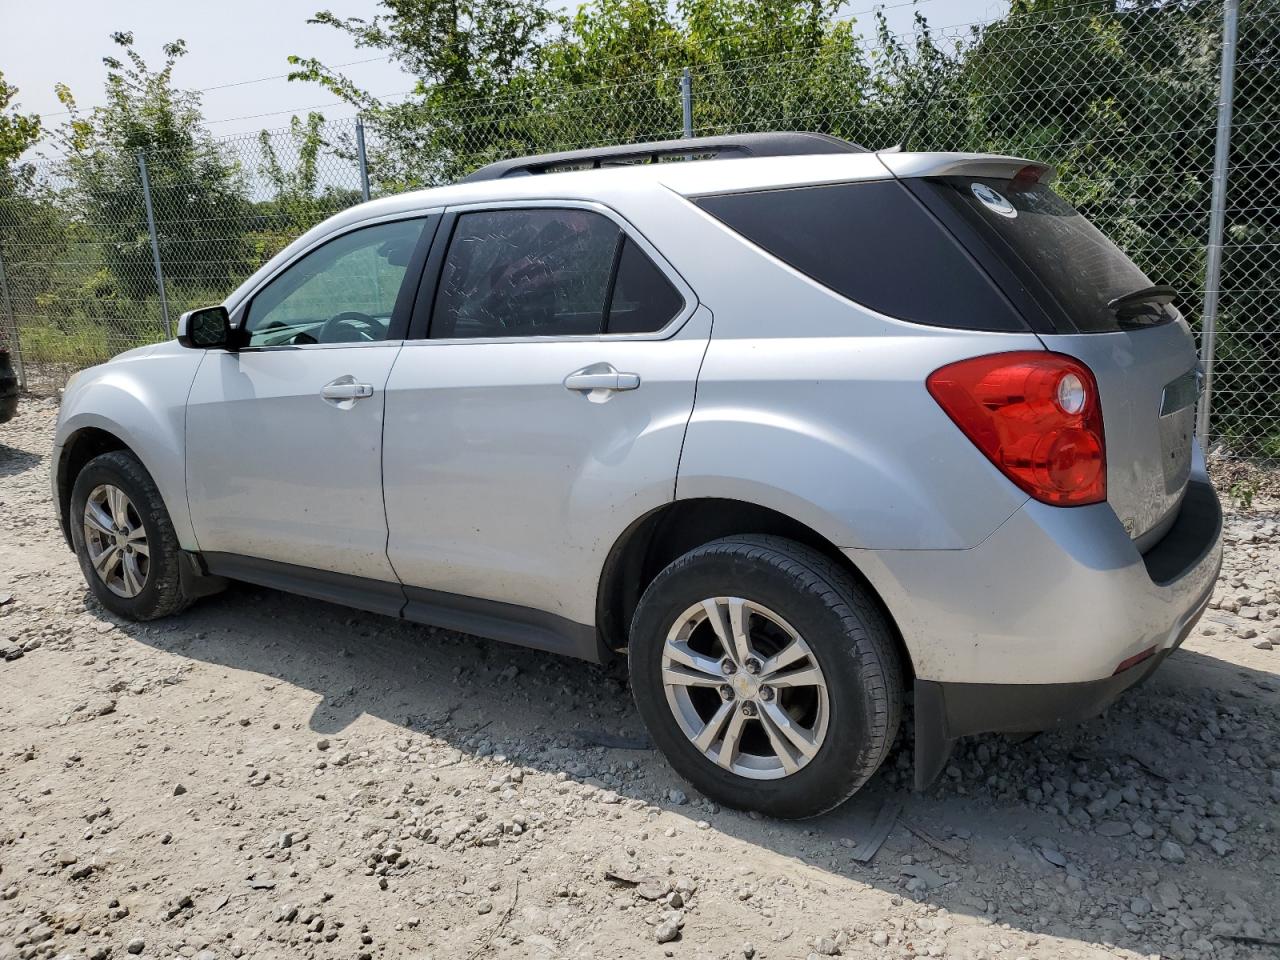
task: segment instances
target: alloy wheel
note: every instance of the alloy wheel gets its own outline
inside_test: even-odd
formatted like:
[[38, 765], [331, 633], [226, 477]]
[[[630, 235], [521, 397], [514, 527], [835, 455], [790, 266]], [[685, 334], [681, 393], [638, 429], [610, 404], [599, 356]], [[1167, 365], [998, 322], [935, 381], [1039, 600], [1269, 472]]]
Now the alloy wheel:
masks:
[[92, 490], [85, 504], [83, 523], [86, 551], [96, 574], [112, 593], [124, 598], [135, 598], [145, 587], [150, 565], [150, 552], [146, 532], [136, 508], [123, 490], [111, 484], [102, 484]]
[[661, 668], [666, 700], [683, 732], [706, 759], [738, 775], [753, 779], [776, 779], [796, 773], [816, 756], [825, 739], [830, 713], [827, 684], [816, 656], [803, 638], [782, 617], [758, 603], [735, 597], [714, 597], [688, 608], [672, 625], [664, 644]]

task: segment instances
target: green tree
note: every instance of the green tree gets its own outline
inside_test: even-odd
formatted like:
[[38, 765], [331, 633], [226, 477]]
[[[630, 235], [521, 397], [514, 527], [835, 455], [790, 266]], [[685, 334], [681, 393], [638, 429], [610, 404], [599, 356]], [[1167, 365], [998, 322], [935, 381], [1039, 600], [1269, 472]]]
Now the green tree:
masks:
[[[10, 174], [10, 168], [40, 137], [42, 131], [40, 117], [34, 114], [22, 114], [15, 105], [18, 89], [4, 81], [4, 73], [0, 71], [0, 172], [0, 176], [7, 178]], [[0, 179], [0, 191], [4, 186], [4, 181]]]
[[[20, 161], [22, 156], [38, 142], [43, 132], [39, 115], [21, 113], [16, 104], [18, 89], [6, 82], [0, 72], [0, 253], [5, 259], [6, 282], [12, 308], [18, 320], [31, 314], [32, 291], [45, 288], [52, 268], [47, 264], [65, 256], [63, 215], [36, 184], [34, 163]], [[0, 343], [15, 334], [7, 328], [6, 317], [0, 315]]]
[[[860, 55], [851, 20], [836, 20], [839, 3], [820, 0], [681, 0], [673, 8], [658, 0], [594, 0], [578, 10], [563, 35], [540, 52], [538, 78], [549, 104], [546, 114], [563, 124], [566, 146], [679, 136], [681, 119], [678, 79], [685, 66], [691, 69], [695, 85], [693, 126], [699, 134], [776, 129], [820, 129], [842, 136], [854, 131], [847, 122], [863, 104], [867, 67]], [[568, 99], [568, 109], [556, 102]]]
[[[383, 190], [447, 182], [492, 159], [515, 154], [680, 135], [679, 70], [686, 65], [699, 69], [698, 125], [713, 129], [774, 129], [779, 122], [811, 128], [823, 114], [852, 118], [866, 74], [849, 21], [837, 21], [835, 0], [683, 0], [673, 8], [661, 0], [594, 0], [569, 17], [554, 13], [540, 0], [456, 0], [383, 0], [384, 12], [370, 21], [338, 18], [324, 11], [312, 19], [348, 32], [359, 47], [382, 50], [418, 80], [409, 96], [386, 104], [313, 58], [293, 57], [293, 79], [318, 82], [362, 112], [378, 134], [371, 152], [373, 173]], [[849, 125], [836, 120], [831, 132], [841, 132]], [[761, 71], [773, 74], [762, 84]]]
[[272, 192], [271, 198], [254, 204], [252, 232], [248, 236], [256, 262], [265, 261], [303, 232], [334, 213], [360, 202], [360, 192], [322, 183], [320, 161], [324, 151], [333, 149], [334, 145], [326, 138], [324, 120], [322, 114], [311, 112], [305, 121], [297, 117], [292, 118], [288, 134], [287, 155], [282, 158], [282, 147], [277, 145], [279, 137], [264, 129], [257, 137], [262, 158], [259, 172]]
[[64, 170], [72, 185], [68, 200], [100, 244], [105, 270], [91, 279], [92, 299], [104, 307], [103, 320], [124, 322], [140, 316], [134, 305], [157, 298], [138, 161], [139, 150], [145, 153], [163, 265], [178, 298], [187, 290], [198, 299], [208, 299], [205, 290], [221, 293], [246, 270], [246, 251], [237, 238], [243, 234], [247, 200], [242, 173], [235, 162], [226, 158], [203, 126], [198, 93], [174, 89], [172, 78], [174, 66], [187, 50], [181, 39], [163, 46], [164, 62], [158, 70], [150, 68], [135, 47], [132, 33], [120, 32], [111, 35], [122, 55], [107, 57], [106, 103], [82, 114], [70, 90], [60, 84], [56, 92], [72, 116], [57, 137], [66, 154]]
[[1214, 436], [1223, 438], [1234, 453], [1280, 460], [1280, 391], [1275, 388], [1280, 365], [1280, 208], [1280, 44], [1280, 1], [1253, 0], [1245, 4], [1240, 23], [1223, 267], [1214, 382]]
[[[350, 35], [357, 48], [381, 50], [417, 80], [413, 90], [398, 102], [383, 102], [315, 58], [292, 56], [291, 79], [316, 82], [361, 111], [376, 130], [379, 138], [371, 151], [377, 178], [383, 189], [400, 189], [453, 178], [460, 168], [448, 146], [460, 142], [462, 130], [470, 124], [490, 122], [493, 112], [507, 113], [501, 105], [494, 108], [485, 101], [507, 97], [527, 79], [537, 51], [561, 20], [540, 0], [381, 0], [382, 12], [371, 19], [339, 17], [328, 11], [319, 12], [309, 23], [329, 25]], [[478, 154], [485, 155], [487, 148], [482, 134], [477, 137]]]

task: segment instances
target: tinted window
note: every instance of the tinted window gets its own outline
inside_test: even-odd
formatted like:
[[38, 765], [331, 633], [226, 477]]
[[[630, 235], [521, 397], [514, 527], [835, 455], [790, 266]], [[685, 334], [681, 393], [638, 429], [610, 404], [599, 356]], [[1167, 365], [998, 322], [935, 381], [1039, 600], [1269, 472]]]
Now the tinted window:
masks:
[[537, 209], [470, 212], [458, 217], [442, 272], [430, 332], [431, 338], [459, 338], [588, 335], [603, 332], [608, 294], [621, 231], [610, 219], [585, 209]]
[[376, 225], [347, 233], [319, 247], [288, 267], [253, 297], [245, 321], [249, 347], [386, 340], [395, 302], [425, 221], [417, 219]]
[[936, 219], [897, 181], [872, 181], [699, 198], [697, 203], [732, 229], [796, 269], [847, 298], [891, 317], [939, 326], [987, 330], [1023, 330], [1026, 326], [984, 273]]
[[1111, 301], [1151, 286], [1152, 281], [1086, 218], [1045, 184], [1036, 183], [1015, 185], [1012, 181], [981, 178], [948, 178], [934, 183], [946, 199], [999, 236], [1004, 253], [1018, 259], [1038, 280], [1081, 332], [1113, 331], [1120, 328], [1117, 316], [1108, 306]]
[[624, 239], [618, 262], [617, 271], [607, 322], [607, 332], [612, 334], [653, 332], [662, 328], [680, 312], [684, 305], [683, 297], [660, 270], [634, 242]]

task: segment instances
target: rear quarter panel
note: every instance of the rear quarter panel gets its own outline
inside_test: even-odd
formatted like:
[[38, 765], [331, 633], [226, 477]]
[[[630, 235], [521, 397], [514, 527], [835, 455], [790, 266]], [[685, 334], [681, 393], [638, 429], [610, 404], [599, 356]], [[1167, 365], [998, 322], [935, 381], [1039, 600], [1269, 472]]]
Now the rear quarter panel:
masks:
[[987, 353], [1044, 349], [1034, 334], [978, 332], [932, 327], [895, 320], [841, 297], [758, 248], [681, 197], [670, 194], [626, 212], [678, 266], [715, 318], [679, 468], [676, 498], [730, 497], [774, 509], [810, 526], [838, 546], [899, 549], [964, 549], [984, 540], [1027, 499], [1026, 495], [999, 473], [943, 412], [924, 387], [929, 373], [950, 362]]
[[722, 313], [717, 312], [717, 329], [704, 362], [677, 483], [677, 498], [730, 497], [769, 507], [805, 523], [841, 548], [900, 549], [964, 549], [981, 542], [1028, 499], [984, 458], [935, 403], [925, 388], [925, 377], [935, 369], [956, 359], [990, 352], [1038, 348], [1034, 337], [1015, 335], [977, 335], [775, 338], [767, 342], [719, 336]]

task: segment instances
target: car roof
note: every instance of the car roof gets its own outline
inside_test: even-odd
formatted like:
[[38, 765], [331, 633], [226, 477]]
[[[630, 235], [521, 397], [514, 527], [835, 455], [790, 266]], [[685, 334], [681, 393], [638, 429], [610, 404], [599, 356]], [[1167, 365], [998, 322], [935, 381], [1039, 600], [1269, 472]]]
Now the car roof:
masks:
[[823, 133], [782, 131], [730, 134], [613, 145], [517, 157], [489, 163], [463, 178], [462, 183], [561, 172], [572, 169], [599, 169], [618, 165], [678, 160], [830, 154], [867, 153], [866, 147]]
[[1010, 177], [1032, 166], [1048, 178], [1049, 168], [1025, 159], [982, 154], [948, 153], [913, 153], [884, 151], [731, 158], [624, 164], [599, 168], [481, 180], [406, 192], [352, 206], [305, 232], [231, 294], [226, 303], [233, 308], [257, 282], [257, 278], [275, 264], [326, 237], [361, 224], [454, 206], [538, 200], [596, 201], [624, 212], [628, 205], [643, 201], [644, 194], [660, 190], [688, 197], [719, 193], [744, 192], [832, 183], [891, 179], [896, 177], [941, 176], [963, 172], [973, 176]]
[[349, 208], [330, 222], [336, 227], [349, 217], [351, 222], [453, 205], [535, 199], [597, 200], [607, 203], [611, 195], [631, 194], [648, 189], [665, 189], [686, 196], [800, 186], [828, 182], [886, 179], [897, 177], [940, 176], [962, 172], [974, 176], [1009, 177], [1031, 166], [1047, 176], [1050, 168], [1022, 158], [972, 153], [909, 153], [884, 151], [835, 153], [789, 156], [741, 157], [674, 162], [637, 163], [588, 169], [470, 181], [398, 194]]

